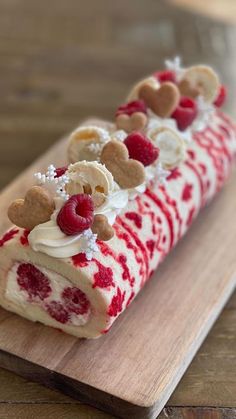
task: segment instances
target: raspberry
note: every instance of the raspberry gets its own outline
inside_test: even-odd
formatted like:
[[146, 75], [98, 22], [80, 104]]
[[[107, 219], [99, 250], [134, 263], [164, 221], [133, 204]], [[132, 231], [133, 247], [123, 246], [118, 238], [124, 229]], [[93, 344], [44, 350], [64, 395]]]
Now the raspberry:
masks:
[[165, 70], [163, 71], [159, 71], [154, 73], [154, 77], [161, 83], [169, 81], [170, 82], [176, 83], [176, 75], [173, 71], [169, 70]]
[[132, 133], [128, 135], [124, 141], [124, 143], [126, 146], [129, 152], [129, 157], [136, 160], [140, 161], [144, 166], [147, 166], [151, 164], [158, 158], [159, 154], [159, 149], [146, 137], [142, 134], [138, 132], [132, 132]]
[[217, 107], [221, 107], [224, 103], [226, 99], [227, 94], [227, 90], [225, 86], [223, 85], [221, 85], [219, 89], [219, 92], [217, 97], [214, 103], [215, 106]]
[[84, 314], [88, 311], [90, 304], [85, 294], [79, 289], [75, 287], [68, 287], [66, 288], [65, 288], [62, 294], [62, 298], [66, 306], [67, 310], [74, 313], [78, 315], [80, 314]]
[[69, 314], [68, 312], [63, 306], [60, 302], [54, 301], [52, 301], [46, 305], [46, 309], [48, 314], [54, 319], [59, 322], [64, 324], [68, 322], [69, 318]]
[[179, 104], [171, 116], [173, 118], [176, 120], [178, 128], [182, 131], [192, 124], [197, 115], [197, 107], [196, 102], [192, 99], [188, 97], [182, 97], [180, 100]]
[[70, 197], [61, 209], [58, 214], [57, 219], [57, 223], [63, 233], [67, 235], [72, 235], [81, 233], [91, 227], [93, 220], [93, 202], [91, 196], [87, 194], [78, 194]]
[[122, 114], [131, 115], [136, 112], [141, 112], [146, 114], [147, 112], [147, 108], [145, 102], [142, 100], [135, 100], [130, 102], [129, 102], [120, 106], [117, 110], [115, 115], [116, 117]]
[[62, 177], [60, 176], [64, 175], [68, 168], [69, 167], [66, 166], [62, 167], [56, 168], [55, 172], [56, 172], [55, 178]]
[[38, 298], [42, 300], [46, 299], [50, 294], [52, 292], [51, 288], [49, 284], [49, 279], [38, 269], [33, 265], [29, 263], [23, 263], [18, 266], [17, 273], [17, 282], [20, 288], [28, 293], [31, 299]]

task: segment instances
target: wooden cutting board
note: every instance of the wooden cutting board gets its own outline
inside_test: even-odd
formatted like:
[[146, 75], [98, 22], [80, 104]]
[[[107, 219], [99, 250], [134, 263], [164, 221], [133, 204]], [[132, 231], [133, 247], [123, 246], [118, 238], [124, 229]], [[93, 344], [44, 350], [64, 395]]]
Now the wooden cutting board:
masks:
[[[110, 332], [97, 340], [80, 340], [39, 324], [32, 323], [8, 312], [0, 309], [0, 366], [28, 378], [59, 390], [70, 396], [124, 418], [155, 418], [164, 406], [210, 329], [236, 285], [236, 185], [236, 170], [225, 188], [208, 208], [204, 209], [187, 234], [167, 258], [137, 298], [115, 323]], [[60, 141], [4, 190], [0, 196], [1, 232], [9, 225], [5, 213], [10, 201], [17, 197], [23, 196], [25, 191], [33, 182], [32, 173], [44, 169], [52, 162], [59, 166], [65, 163], [65, 139]]]

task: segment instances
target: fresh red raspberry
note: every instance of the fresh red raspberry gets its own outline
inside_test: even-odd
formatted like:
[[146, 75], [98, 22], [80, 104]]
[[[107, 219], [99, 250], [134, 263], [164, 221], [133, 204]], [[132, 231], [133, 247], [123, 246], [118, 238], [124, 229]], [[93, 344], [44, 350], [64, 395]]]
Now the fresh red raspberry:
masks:
[[56, 171], [55, 178], [62, 177], [60, 176], [64, 175], [68, 168], [69, 167], [66, 166], [62, 167], [56, 168], [55, 173]]
[[56, 301], [52, 301], [46, 305], [46, 310], [49, 315], [54, 319], [59, 322], [64, 324], [68, 322], [69, 320], [69, 314], [67, 310], [63, 306], [60, 302]]
[[85, 294], [79, 289], [75, 287], [68, 287], [66, 288], [65, 288], [62, 294], [62, 298], [64, 303], [65, 303], [67, 310], [74, 313], [78, 315], [81, 315], [87, 313], [89, 309], [90, 305], [90, 304]]
[[21, 290], [27, 291], [28, 294], [31, 299], [38, 298], [42, 300], [46, 299], [52, 292], [51, 288], [49, 284], [49, 279], [38, 269], [33, 265], [29, 263], [23, 263], [18, 266], [17, 271], [17, 282]]
[[171, 116], [173, 118], [176, 120], [179, 130], [183, 131], [192, 124], [197, 115], [198, 109], [197, 111], [197, 106], [196, 102], [192, 99], [188, 97], [183, 96], [180, 100], [179, 104]]
[[173, 71], [169, 70], [165, 70], [163, 71], [159, 71], [154, 73], [154, 77], [161, 83], [169, 81], [170, 82], [176, 83], [176, 75]]
[[138, 132], [132, 132], [132, 133], [128, 135], [124, 141], [124, 143], [126, 146], [129, 152], [129, 157], [136, 160], [140, 161], [144, 166], [147, 166], [151, 164], [158, 158], [159, 154], [159, 149], [146, 137], [142, 134]]
[[221, 85], [219, 89], [218, 95], [214, 103], [215, 106], [217, 107], [221, 107], [225, 102], [227, 95], [227, 90], [225, 86], [223, 85]]
[[72, 235], [81, 233], [91, 227], [93, 220], [93, 210], [94, 208], [92, 199], [90, 195], [86, 194], [78, 194], [70, 197], [61, 209], [58, 214], [57, 219], [57, 223], [63, 233], [67, 235]]
[[117, 110], [115, 115], [116, 117], [122, 114], [131, 115], [136, 112], [141, 112], [146, 114], [147, 112], [147, 108], [145, 102], [142, 100], [135, 100], [130, 102], [129, 102], [120, 106]]

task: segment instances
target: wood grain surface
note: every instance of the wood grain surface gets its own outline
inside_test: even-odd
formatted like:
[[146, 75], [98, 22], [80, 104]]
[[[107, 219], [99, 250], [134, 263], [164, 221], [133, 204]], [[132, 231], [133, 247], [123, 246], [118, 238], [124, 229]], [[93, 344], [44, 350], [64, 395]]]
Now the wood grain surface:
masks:
[[204, 15], [208, 15], [212, 17], [230, 22], [236, 22], [236, 2], [233, 0], [207, 0], [209, 1], [201, 0], [196, 1], [192, 0], [168, 0], [172, 3], [194, 12], [198, 12]]
[[[51, 144], [89, 114], [110, 118], [132, 83], [137, 79], [161, 66], [163, 59], [180, 53], [186, 64], [204, 61], [214, 65], [220, 72], [224, 80], [229, 86], [228, 110], [235, 116], [235, 49], [236, 31], [235, 26], [212, 20], [171, 7], [163, 1], [149, 0], [112, 2], [108, 0], [60, 0], [51, 0], [50, 4], [44, 0], [37, 2], [30, 0], [0, 0], [0, 116], [0, 187], [4, 186]], [[170, 407], [162, 414], [172, 418], [231, 418], [235, 417], [236, 371], [235, 353], [236, 349], [235, 319], [236, 315], [235, 297], [224, 311], [168, 403]], [[94, 418], [106, 417], [97, 410], [77, 404], [73, 399], [62, 399], [61, 394], [24, 380], [8, 372], [1, 370], [0, 391], [0, 418], [24, 418], [49, 417], [71, 417]], [[226, 4], [231, 2], [224, 2], [225, 13], [228, 9]], [[222, 408], [208, 409], [208, 405]]]

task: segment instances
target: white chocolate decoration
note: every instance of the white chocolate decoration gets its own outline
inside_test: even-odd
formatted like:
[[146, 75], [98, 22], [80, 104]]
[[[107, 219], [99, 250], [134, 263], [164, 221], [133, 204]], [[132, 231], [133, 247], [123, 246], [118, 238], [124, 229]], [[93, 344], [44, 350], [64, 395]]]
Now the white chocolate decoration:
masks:
[[91, 161], [97, 160], [101, 152], [103, 145], [110, 140], [110, 137], [108, 131], [102, 128], [94, 126], [85, 126], [76, 129], [69, 137], [68, 156], [69, 162], [73, 163], [84, 160]]
[[172, 169], [178, 166], [182, 162], [183, 162], [186, 156], [186, 147], [184, 142], [182, 138], [174, 131], [169, 128], [155, 128], [152, 130], [150, 130], [149, 135], [159, 149], [160, 150], [159, 159], [162, 165], [166, 169]]
[[182, 79], [188, 81], [191, 88], [195, 89], [195, 88], [199, 90], [199, 93], [204, 99], [207, 103], [213, 103], [216, 98], [218, 94], [220, 85], [219, 79], [217, 75], [210, 67], [203, 65], [197, 65], [189, 68], [185, 70], [184, 74]]
[[104, 165], [95, 161], [92, 162], [82, 161], [69, 166], [67, 174], [69, 181], [66, 187], [66, 191], [71, 195], [82, 193], [89, 193], [92, 195], [98, 192], [107, 195], [112, 191], [114, 187], [114, 183], [112, 174], [108, 171]]

